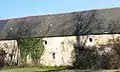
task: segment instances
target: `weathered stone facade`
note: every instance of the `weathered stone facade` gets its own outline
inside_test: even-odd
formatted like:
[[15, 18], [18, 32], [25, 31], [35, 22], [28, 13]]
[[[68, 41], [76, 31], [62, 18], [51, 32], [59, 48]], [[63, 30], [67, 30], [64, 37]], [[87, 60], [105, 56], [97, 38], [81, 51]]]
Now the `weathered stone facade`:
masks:
[[[68, 65], [72, 66], [73, 61], [74, 63], [74, 58], [72, 57], [72, 53], [74, 50], [74, 48], [76, 45], [83, 44], [87, 46], [98, 46], [99, 48], [99, 45], [108, 43], [109, 38], [110, 39], [114, 39], [120, 36], [119, 34], [114, 34], [116, 35], [93, 35], [83, 36], [75, 37], [77, 36], [61, 37], [56, 37], [44, 38], [43, 41], [44, 39], [44, 44], [45, 50], [43, 56], [41, 58], [40, 63], [45, 66], [58, 66], [62, 65], [64, 66]], [[17, 41], [15, 40], [9, 40], [7, 41], [0, 41], [0, 47], [5, 49], [8, 54], [12, 54], [13, 54], [13, 58], [12, 61], [17, 63], [20, 57], [19, 50], [17, 46]], [[27, 63], [30, 64], [32, 63], [31, 57], [28, 54], [27, 59]], [[7, 55], [7, 58], [6, 59], [8, 62], [11, 61], [10, 57], [11, 59], [10, 55]], [[106, 49], [109, 50], [109, 48]]]
[[18, 50], [19, 52], [17, 45], [17, 41], [15, 40], [2, 40], [4, 41], [0, 41], [0, 48], [3, 48], [6, 52], [7, 54], [5, 59], [8, 64], [11, 64], [11, 62], [17, 63], [18, 61], [19, 54]]
[[[109, 39], [114, 39], [120, 36], [119, 34], [115, 34], [113, 35], [94, 35], [82, 36], [78, 37], [74, 36], [66, 37], [58, 37], [48, 38], [44, 38], [45, 42], [44, 44], [45, 46], [45, 50], [44, 54], [41, 59], [41, 63], [44, 65], [48, 65], [53, 66], [58, 65], [56, 66], [62, 65], [66, 65], [64, 66], [68, 65], [72, 66], [73, 61], [74, 63], [74, 58], [70, 56], [73, 56], [71, 55], [74, 49], [74, 48], [77, 44], [80, 45], [78, 44], [83, 44], [87, 46], [93, 46], [100, 47], [98, 46], [103, 45], [109, 42]], [[105, 52], [106, 50], [108, 51], [111, 49], [107, 47], [105, 48]], [[54, 58], [55, 55], [55, 60]], [[54, 57], [53, 55], [54, 53]], [[78, 39], [80, 40], [77, 40]]]
[[70, 56], [73, 49], [74, 48], [72, 43], [70, 43], [69, 40], [72, 42], [73, 42], [72, 39], [73, 38], [75, 37], [66, 37], [68, 38], [64, 37], [54, 37], [52, 38], [45, 38], [43, 39], [47, 42], [44, 43], [45, 47], [45, 52], [41, 59], [42, 59], [41, 63], [44, 65], [49, 65], [53, 66], [57, 65], [55, 66], [64, 65], [71, 65], [71, 56]]

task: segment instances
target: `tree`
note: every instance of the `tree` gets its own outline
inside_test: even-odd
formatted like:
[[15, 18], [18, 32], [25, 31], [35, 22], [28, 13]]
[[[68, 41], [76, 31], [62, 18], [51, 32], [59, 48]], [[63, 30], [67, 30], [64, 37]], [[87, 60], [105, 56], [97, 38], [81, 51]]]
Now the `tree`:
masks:
[[1, 68], [1, 71], [4, 66], [5, 58], [7, 53], [2, 49], [4, 48], [0, 48], [0, 70]]
[[[90, 68], [94, 67], [94, 69], [97, 61], [97, 59], [99, 59], [98, 55], [95, 49], [94, 48], [96, 47], [90, 48], [92, 47], [86, 47], [85, 44], [88, 38], [88, 35], [94, 33], [94, 34], [99, 31], [99, 28], [98, 30], [97, 28], [98, 31], [96, 31], [95, 27], [96, 28], [100, 27], [100, 23], [101, 24], [104, 22], [100, 19], [97, 19], [96, 17], [97, 11], [95, 10], [91, 10], [93, 11], [87, 11], [79, 13], [74, 13], [74, 17], [72, 21], [74, 24], [75, 22], [75, 25], [76, 29], [74, 33], [76, 36], [76, 44], [73, 46], [75, 46], [73, 52], [75, 53], [74, 58], [75, 56], [75, 61], [73, 62], [73, 66], [76, 68], [84, 69], [86, 68]], [[83, 35], [87, 35], [87, 36], [83, 42], [82, 40], [84, 39], [79, 37]]]

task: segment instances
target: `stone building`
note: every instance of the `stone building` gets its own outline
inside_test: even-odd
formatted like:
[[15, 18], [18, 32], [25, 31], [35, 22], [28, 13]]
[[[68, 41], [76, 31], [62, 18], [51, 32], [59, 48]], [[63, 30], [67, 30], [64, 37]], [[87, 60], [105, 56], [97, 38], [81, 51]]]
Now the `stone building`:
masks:
[[[41, 58], [40, 63], [45, 66], [58, 66], [62, 65], [65, 66], [69, 65], [72, 66], [73, 61], [74, 63], [74, 58], [72, 56], [73, 50], [74, 52], [74, 47], [80, 44], [83, 44], [87, 46], [95, 46], [99, 47], [99, 45], [108, 43], [109, 41], [109, 39], [114, 39], [120, 36], [119, 34], [109, 35], [105, 34], [107, 35], [89, 35], [81, 36], [75, 37], [77, 36], [60, 37], [54, 37], [46, 38], [42, 39], [44, 40], [44, 44], [43, 42], [45, 49], [43, 56]], [[15, 40], [8, 40], [6, 41], [0, 41], [0, 47], [3, 48], [4, 48], [4, 50], [8, 53], [7, 56], [6, 60], [9, 62], [11, 61], [10, 53], [13, 57], [12, 58], [12, 61], [17, 63], [19, 59], [20, 55], [19, 52], [20, 54], [19, 50], [17, 46], [17, 41]], [[32, 61], [29, 55], [27, 57], [27, 62], [28, 64], [32, 63]]]
[[[74, 61], [74, 59], [71, 54], [72, 54], [73, 51], [75, 46], [79, 44], [83, 44], [87, 46], [94, 46], [99, 47], [101, 45], [107, 44], [109, 41], [109, 39], [115, 39], [120, 36], [119, 34], [109, 35], [105, 34], [107, 35], [94, 35], [82, 36], [78, 37], [74, 36], [64, 37], [56, 37], [48, 38], [44, 38], [44, 42], [45, 50], [44, 54], [41, 59], [41, 64], [48, 66], [47, 65], [53, 66], [66, 65], [64, 66], [68, 65], [72, 66], [72, 64]], [[110, 49], [105, 49], [108, 50]], [[108, 48], [107, 46], [106, 48]]]

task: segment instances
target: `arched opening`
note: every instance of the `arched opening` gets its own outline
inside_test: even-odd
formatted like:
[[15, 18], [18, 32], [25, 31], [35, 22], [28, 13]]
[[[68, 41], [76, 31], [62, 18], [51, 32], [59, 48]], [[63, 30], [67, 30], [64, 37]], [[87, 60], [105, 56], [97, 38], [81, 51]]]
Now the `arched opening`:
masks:
[[91, 38], [88, 39], [90, 40], [88, 41], [93, 42], [93, 39]]
[[44, 40], [44, 44], [47, 44], [47, 42], [48, 41]]

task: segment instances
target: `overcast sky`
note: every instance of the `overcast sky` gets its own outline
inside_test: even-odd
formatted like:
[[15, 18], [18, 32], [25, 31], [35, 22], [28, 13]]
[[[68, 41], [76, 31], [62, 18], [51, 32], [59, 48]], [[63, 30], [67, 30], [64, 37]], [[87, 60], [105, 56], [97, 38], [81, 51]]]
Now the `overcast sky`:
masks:
[[15, 18], [27, 16], [41, 15], [44, 14], [50, 14], [55, 13], [53, 14], [59, 13], [72, 12], [86, 10], [101, 8], [107, 8], [116, 7], [120, 7], [120, 0], [0, 0], [0, 19], [11, 18]]

